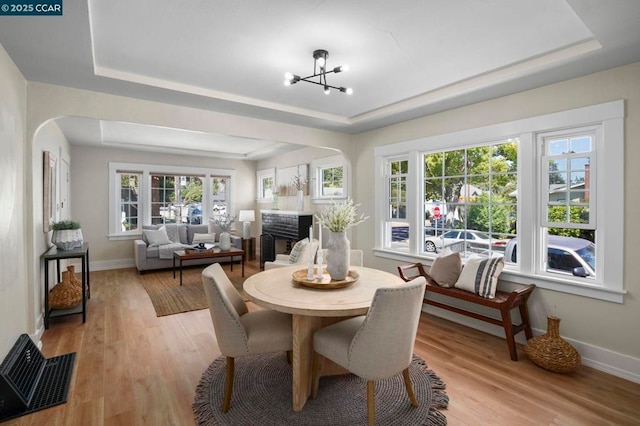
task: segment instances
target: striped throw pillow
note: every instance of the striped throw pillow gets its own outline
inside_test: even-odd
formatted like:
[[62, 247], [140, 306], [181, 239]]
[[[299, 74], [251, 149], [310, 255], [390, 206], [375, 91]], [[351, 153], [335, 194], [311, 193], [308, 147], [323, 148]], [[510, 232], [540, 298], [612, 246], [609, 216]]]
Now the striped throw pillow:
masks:
[[504, 267], [504, 262], [503, 257], [493, 257], [491, 258], [471, 258], [467, 260], [457, 281], [453, 287], [474, 293], [486, 298], [494, 299], [497, 288], [498, 278]]

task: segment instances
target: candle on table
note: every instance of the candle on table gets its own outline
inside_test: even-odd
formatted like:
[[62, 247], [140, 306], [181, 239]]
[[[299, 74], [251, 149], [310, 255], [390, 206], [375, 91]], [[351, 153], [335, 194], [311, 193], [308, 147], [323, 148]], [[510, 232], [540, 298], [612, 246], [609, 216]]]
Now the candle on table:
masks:
[[[314, 269], [313, 271], [314, 263], [314, 259], [313, 255], [312, 250], [309, 250], [310, 253], [308, 261], [308, 266], [307, 279], [309, 280], [313, 280], [314, 278]], [[313, 240], [313, 226], [310, 226], [309, 231], [309, 242], [310, 244]]]
[[317, 279], [322, 280], [323, 280], [323, 263], [322, 242], [322, 232], [321, 225], [319, 225], [318, 238], [319, 242], [317, 254]]

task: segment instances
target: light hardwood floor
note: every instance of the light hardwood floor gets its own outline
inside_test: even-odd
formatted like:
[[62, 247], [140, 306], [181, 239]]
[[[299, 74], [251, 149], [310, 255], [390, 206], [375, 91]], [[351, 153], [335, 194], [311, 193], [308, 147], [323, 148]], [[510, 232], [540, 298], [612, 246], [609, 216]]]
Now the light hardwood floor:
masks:
[[[89, 302], [87, 324], [82, 324], [79, 315], [54, 320], [43, 336], [43, 352], [46, 357], [76, 351], [77, 359], [68, 403], [7, 422], [13, 425], [193, 425], [193, 417], [191, 408], [196, 386], [204, 370], [219, 354], [208, 309], [157, 318], [135, 269], [91, 272], [92, 297]], [[521, 346], [518, 346], [519, 362], [510, 361], [505, 340], [445, 320], [422, 314], [415, 350], [445, 382], [450, 400], [448, 409], [443, 411], [451, 425], [640, 425], [640, 385], [583, 366], [569, 375], [554, 374], [537, 367], [528, 360]], [[247, 274], [258, 272], [257, 261], [247, 265]], [[238, 274], [240, 268], [234, 268], [234, 274]]]

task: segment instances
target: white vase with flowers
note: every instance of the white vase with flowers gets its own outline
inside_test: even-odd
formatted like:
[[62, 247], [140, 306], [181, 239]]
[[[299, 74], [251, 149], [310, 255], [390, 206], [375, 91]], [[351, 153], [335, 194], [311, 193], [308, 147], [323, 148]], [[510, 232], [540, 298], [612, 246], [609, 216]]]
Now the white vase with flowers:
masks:
[[369, 218], [362, 214], [358, 214], [357, 210], [358, 204], [354, 204], [351, 198], [342, 203], [335, 203], [326, 208], [323, 212], [316, 216], [316, 219], [320, 225], [326, 227], [330, 232], [330, 236], [327, 248], [327, 272], [330, 276], [332, 280], [344, 280], [348, 274], [350, 262], [350, 243], [346, 236], [347, 229], [360, 223]]
[[297, 191], [296, 206], [298, 211], [304, 210], [304, 188], [308, 181], [300, 174], [296, 174], [291, 181], [291, 186]]
[[231, 239], [229, 231], [231, 226], [235, 222], [235, 217], [229, 215], [225, 213], [214, 216], [214, 221], [222, 231], [219, 238], [219, 246], [222, 251], [228, 251], [231, 247]]

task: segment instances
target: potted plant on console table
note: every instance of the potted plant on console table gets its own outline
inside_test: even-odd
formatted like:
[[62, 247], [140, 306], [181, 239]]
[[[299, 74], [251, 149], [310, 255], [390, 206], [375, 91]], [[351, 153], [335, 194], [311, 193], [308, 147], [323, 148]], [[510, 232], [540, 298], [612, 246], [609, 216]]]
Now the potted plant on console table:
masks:
[[83, 244], [83, 238], [80, 223], [72, 220], [61, 220], [63, 221], [54, 222], [51, 226], [53, 233], [50, 241], [60, 250], [70, 250], [76, 248], [81, 248]]

